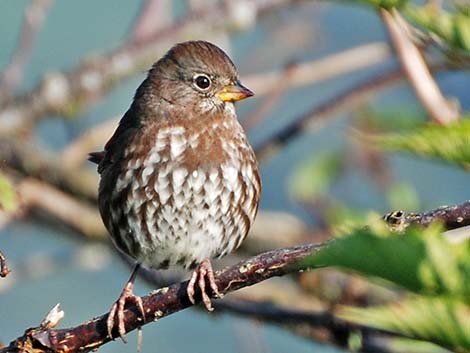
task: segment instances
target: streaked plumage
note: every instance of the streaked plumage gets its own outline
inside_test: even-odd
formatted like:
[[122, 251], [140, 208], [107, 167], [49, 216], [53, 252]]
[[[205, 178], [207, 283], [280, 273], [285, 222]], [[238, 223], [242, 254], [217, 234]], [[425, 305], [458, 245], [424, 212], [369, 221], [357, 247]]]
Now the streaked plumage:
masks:
[[[216, 46], [201, 40], [177, 44], [161, 59], [154, 64], [147, 77], [137, 90], [132, 105], [121, 120], [118, 128], [105, 147], [105, 152], [92, 154], [91, 159], [99, 163], [98, 170], [101, 175], [99, 194], [99, 208], [105, 224], [116, 246], [138, 262], [158, 270], [171, 266], [194, 267], [211, 258], [224, 256], [240, 246], [256, 216], [261, 189], [258, 167], [254, 153], [236, 116], [233, 102], [253, 94], [240, 85], [235, 67], [226, 54]], [[203, 296], [206, 306], [210, 309], [210, 300]]]

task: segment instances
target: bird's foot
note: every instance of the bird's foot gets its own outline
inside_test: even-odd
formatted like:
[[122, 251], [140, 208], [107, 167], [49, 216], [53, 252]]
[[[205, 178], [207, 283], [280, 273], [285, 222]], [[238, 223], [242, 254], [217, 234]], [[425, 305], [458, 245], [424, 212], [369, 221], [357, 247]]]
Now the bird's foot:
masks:
[[210, 287], [214, 295], [220, 298], [223, 296], [219, 291], [217, 285], [215, 281], [214, 272], [211, 263], [209, 259], [204, 259], [200, 264], [197, 269], [193, 272], [191, 277], [187, 286], [187, 294], [189, 299], [191, 303], [195, 304], [195, 297], [194, 299], [196, 281], [200, 289], [203, 303], [208, 311], [213, 311], [213, 309], [210, 298], [206, 291], [206, 278], [209, 282]]
[[129, 281], [122, 290], [121, 294], [116, 302], [112, 306], [109, 312], [107, 320], [107, 328], [109, 337], [113, 339], [112, 331], [114, 327], [115, 323], [115, 319], [117, 318], [117, 324], [119, 336], [124, 343], [128, 343], [125, 336], [126, 332], [124, 318], [124, 312], [126, 303], [131, 302], [135, 304], [139, 310], [142, 315], [143, 320], [145, 320], [145, 314], [141, 297], [133, 294], [133, 289], [134, 283]]

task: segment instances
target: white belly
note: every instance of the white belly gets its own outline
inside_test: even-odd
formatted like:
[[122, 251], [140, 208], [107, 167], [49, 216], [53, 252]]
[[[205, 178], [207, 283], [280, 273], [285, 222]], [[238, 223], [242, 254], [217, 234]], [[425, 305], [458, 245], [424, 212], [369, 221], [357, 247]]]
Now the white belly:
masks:
[[[135, 236], [140, 248], [137, 254], [137, 260], [152, 268], [165, 268], [171, 266], [189, 267], [207, 258], [223, 256], [237, 248], [245, 237], [256, 213], [257, 207], [251, 202], [257, 191], [252, 171], [245, 167], [238, 169], [232, 166], [224, 165], [207, 172], [200, 170], [190, 172], [179, 168], [174, 170], [168, 175], [158, 173], [152, 189], [149, 184], [145, 189], [148, 200], [141, 204], [135, 203], [136, 197], [130, 197], [128, 223], [131, 233]], [[144, 215], [143, 222], [139, 214]], [[136, 193], [142, 192], [136, 189]]]

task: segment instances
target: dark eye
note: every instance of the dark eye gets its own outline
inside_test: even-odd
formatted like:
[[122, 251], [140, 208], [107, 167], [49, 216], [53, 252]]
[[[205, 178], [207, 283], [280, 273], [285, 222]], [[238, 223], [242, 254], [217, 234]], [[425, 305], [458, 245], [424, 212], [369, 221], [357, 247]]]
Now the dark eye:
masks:
[[209, 77], [205, 75], [200, 74], [196, 76], [195, 75], [194, 82], [199, 89], [205, 90], [210, 87], [211, 81]]

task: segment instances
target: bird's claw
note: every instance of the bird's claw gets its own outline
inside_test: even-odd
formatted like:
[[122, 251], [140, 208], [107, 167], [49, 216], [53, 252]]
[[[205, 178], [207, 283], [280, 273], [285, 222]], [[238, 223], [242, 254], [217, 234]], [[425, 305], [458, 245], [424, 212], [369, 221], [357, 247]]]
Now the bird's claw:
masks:
[[196, 281], [201, 291], [202, 301], [208, 311], [213, 311], [211, 300], [209, 296], [206, 291], [206, 278], [209, 282], [209, 284], [213, 294], [217, 297], [222, 299], [223, 295], [219, 291], [216, 283], [213, 269], [209, 259], [204, 259], [198, 267], [193, 273], [187, 286], [187, 293], [188, 297], [192, 304], [196, 303], [194, 296], [195, 292]]
[[141, 314], [144, 321], [145, 321], [145, 314], [141, 297], [133, 294], [133, 283], [128, 282], [124, 288], [121, 294], [116, 302], [112, 306], [109, 312], [107, 320], [107, 329], [109, 337], [113, 339], [112, 331], [115, 325], [115, 320], [117, 316], [117, 324], [119, 336], [124, 343], [127, 343], [126, 336], [126, 332], [124, 318], [124, 313], [125, 307], [128, 302], [134, 303], [138, 308]]

